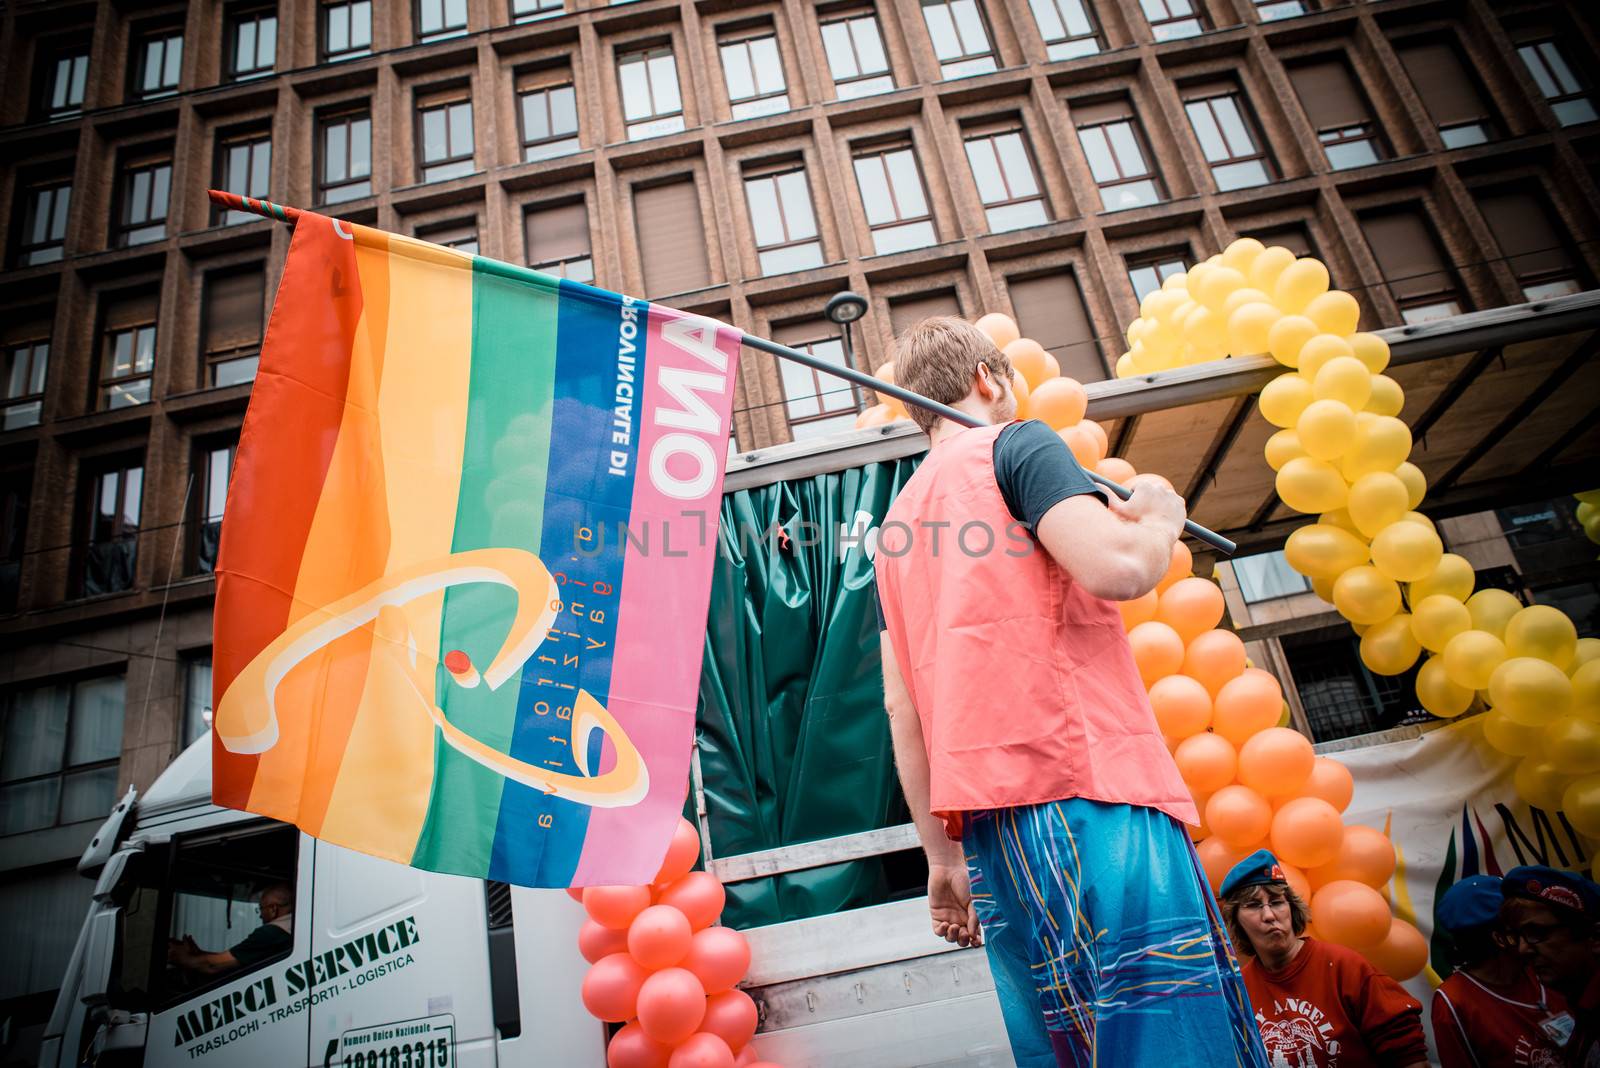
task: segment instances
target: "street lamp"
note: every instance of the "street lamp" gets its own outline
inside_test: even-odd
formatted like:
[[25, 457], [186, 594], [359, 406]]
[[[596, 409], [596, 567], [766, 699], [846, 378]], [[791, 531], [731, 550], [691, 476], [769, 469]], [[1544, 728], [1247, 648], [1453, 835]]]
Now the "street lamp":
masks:
[[[826, 317], [842, 327], [843, 356], [847, 367], [854, 367], [852, 340], [850, 324], [864, 316], [869, 306], [865, 298], [851, 291], [842, 291], [831, 297], [825, 308]], [[852, 386], [856, 411], [863, 410], [864, 400], [860, 388]]]

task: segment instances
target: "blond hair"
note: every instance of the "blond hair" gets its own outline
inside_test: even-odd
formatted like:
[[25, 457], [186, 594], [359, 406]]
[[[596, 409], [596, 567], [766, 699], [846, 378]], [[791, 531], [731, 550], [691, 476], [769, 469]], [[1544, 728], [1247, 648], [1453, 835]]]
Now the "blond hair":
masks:
[[[939, 403], [953, 405], [971, 392], [978, 365], [986, 365], [992, 374], [1010, 381], [1013, 370], [1008, 357], [996, 347], [988, 335], [970, 323], [951, 315], [923, 319], [901, 335], [895, 346], [895, 379], [897, 384]], [[907, 412], [921, 429], [928, 432], [938, 422], [938, 415], [914, 404], [907, 404]]]
[[1304, 901], [1286, 881], [1253, 884], [1237, 888], [1223, 898], [1220, 903], [1223, 918], [1237, 955], [1255, 957], [1254, 949], [1244, 929], [1238, 919], [1238, 911], [1242, 905], [1253, 898], [1256, 890], [1281, 891], [1290, 905], [1291, 930], [1298, 936], [1304, 933], [1310, 920], [1310, 910]]

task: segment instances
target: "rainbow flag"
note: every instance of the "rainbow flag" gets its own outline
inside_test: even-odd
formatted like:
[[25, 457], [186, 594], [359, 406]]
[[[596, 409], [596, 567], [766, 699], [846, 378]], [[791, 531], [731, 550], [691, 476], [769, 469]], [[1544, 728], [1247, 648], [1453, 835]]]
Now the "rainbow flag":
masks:
[[216, 580], [213, 800], [284, 821], [329, 842], [422, 868], [543, 887], [647, 882], [657, 870], [686, 796], [699, 668], [740, 334], [713, 321], [472, 255], [293, 209], [229, 202], [296, 221], [232, 475]]

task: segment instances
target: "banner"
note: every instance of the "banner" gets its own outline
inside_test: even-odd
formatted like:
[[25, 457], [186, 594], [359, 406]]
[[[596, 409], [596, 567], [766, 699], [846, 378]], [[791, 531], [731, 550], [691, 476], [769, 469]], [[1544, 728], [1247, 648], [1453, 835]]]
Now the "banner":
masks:
[[663, 857], [686, 794], [700, 659], [740, 334], [725, 325], [510, 265], [292, 209], [297, 223], [272, 315], [231, 481], [219, 559], [214, 651], [214, 801], [278, 819], [339, 845], [428, 869], [535, 886], [648, 883]]

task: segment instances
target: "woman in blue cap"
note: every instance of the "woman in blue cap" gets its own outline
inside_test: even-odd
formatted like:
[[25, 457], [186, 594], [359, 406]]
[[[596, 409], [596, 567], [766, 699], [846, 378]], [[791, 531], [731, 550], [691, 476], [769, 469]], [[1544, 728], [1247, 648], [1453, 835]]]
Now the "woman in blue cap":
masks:
[[1272, 1068], [1425, 1068], [1428, 1062], [1419, 1001], [1352, 949], [1304, 936], [1310, 910], [1287, 882], [1282, 868], [1271, 852], [1260, 849], [1234, 867], [1221, 884], [1221, 910], [1237, 950], [1244, 959], [1242, 972]]
[[1456, 969], [1434, 993], [1431, 1012], [1435, 1042], [1442, 1068], [1486, 1068], [1503, 1065], [1556, 1067], [1561, 1064], [1562, 1047], [1547, 1028], [1566, 1011], [1564, 998], [1535, 979], [1511, 949], [1499, 923], [1504, 900], [1501, 877], [1477, 874], [1455, 883], [1435, 905], [1435, 923], [1450, 936], [1450, 957]]
[[1577, 1068], [1600, 1068], [1600, 888], [1580, 875], [1544, 866], [1521, 866], [1506, 873], [1502, 885], [1506, 901], [1502, 915], [1506, 935], [1538, 979], [1565, 995], [1570, 1013], [1559, 1013], [1541, 1024], [1553, 1041], [1562, 1047], [1563, 1064]]

